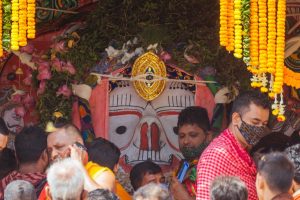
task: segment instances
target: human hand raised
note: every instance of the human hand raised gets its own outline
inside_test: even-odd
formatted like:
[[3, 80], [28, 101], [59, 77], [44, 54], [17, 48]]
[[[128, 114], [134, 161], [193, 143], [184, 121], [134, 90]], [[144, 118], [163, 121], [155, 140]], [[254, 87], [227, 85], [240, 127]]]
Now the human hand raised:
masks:
[[170, 191], [172, 195], [174, 200], [193, 200], [194, 198], [190, 196], [188, 192], [185, 188], [183, 184], [182, 184], [178, 181], [177, 177], [173, 176], [172, 177], [170, 187]]

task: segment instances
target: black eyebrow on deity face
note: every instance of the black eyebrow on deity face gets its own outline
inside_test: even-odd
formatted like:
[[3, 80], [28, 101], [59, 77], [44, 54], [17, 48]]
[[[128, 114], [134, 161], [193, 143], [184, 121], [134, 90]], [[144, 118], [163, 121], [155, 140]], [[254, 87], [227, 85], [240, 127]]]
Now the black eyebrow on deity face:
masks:
[[132, 99], [134, 98], [132, 94], [112, 94], [114, 95], [110, 95], [110, 100], [109, 107], [110, 111], [118, 111], [126, 109], [135, 110], [142, 112], [145, 108], [147, 105], [147, 103], [141, 101], [140, 105], [133, 105], [138, 103]]
[[164, 105], [158, 105], [158, 107], [155, 107], [155, 103], [154, 105], [152, 104], [155, 110], [155, 111], [160, 112], [168, 110], [181, 110], [186, 107], [193, 106], [194, 104], [194, 96], [190, 95], [168, 95], [166, 104]]
[[114, 95], [110, 95], [110, 106], [114, 107], [125, 106], [130, 106], [132, 102], [132, 94], [112, 94]]

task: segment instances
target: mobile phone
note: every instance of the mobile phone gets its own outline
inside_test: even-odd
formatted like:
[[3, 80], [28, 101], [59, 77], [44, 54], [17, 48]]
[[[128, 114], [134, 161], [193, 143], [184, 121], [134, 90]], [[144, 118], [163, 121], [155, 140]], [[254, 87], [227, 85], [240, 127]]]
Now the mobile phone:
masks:
[[87, 151], [87, 148], [85, 146], [78, 142], [75, 142], [74, 144], [81, 149], [85, 151]]
[[189, 163], [186, 161], [184, 161], [181, 166], [177, 174], [177, 178], [180, 183], [182, 183], [187, 172], [189, 168]]

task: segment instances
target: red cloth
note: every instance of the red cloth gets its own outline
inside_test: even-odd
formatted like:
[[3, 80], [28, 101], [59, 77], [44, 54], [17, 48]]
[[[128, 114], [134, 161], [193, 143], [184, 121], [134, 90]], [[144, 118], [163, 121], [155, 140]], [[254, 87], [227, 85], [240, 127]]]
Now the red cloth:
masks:
[[[207, 109], [208, 115], [211, 122], [212, 119], [215, 106], [214, 96], [208, 87], [204, 84], [198, 84], [196, 85], [195, 98], [195, 106], [200, 106]], [[204, 80], [199, 77], [195, 76], [195, 80], [199, 81], [203, 81]]]
[[4, 191], [7, 185], [11, 182], [15, 180], [22, 180], [30, 182], [34, 187], [37, 187], [41, 180], [47, 177], [46, 176], [44, 173], [35, 172], [37, 173], [28, 173], [24, 174], [17, 172], [19, 171], [14, 171], [12, 172], [2, 179], [1, 178], [0, 187], [0, 200], [3, 200], [4, 198]]
[[248, 200], [257, 200], [258, 198], [256, 192], [255, 184], [256, 176], [256, 168], [255, 164], [253, 160], [248, 153], [238, 142], [230, 131], [226, 129], [216, 138], [215, 138], [202, 154], [198, 163], [197, 170], [197, 191], [196, 200], [210, 200], [209, 192], [210, 186], [215, 177], [221, 175], [238, 176], [243, 181], [244, 181], [248, 189]]
[[92, 90], [92, 92], [91, 96], [89, 100], [92, 118], [93, 126], [96, 137], [102, 137], [108, 139], [109, 137], [109, 132], [108, 134], [109, 128], [108, 129], [109, 121], [109, 108], [108, 110], [109, 104], [109, 80], [104, 78], [102, 78], [100, 83]]

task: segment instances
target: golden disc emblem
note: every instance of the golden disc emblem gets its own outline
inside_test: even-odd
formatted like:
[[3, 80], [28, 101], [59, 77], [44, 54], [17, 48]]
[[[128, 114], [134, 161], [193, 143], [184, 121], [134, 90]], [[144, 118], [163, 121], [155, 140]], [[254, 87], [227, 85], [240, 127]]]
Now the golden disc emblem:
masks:
[[136, 59], [132, 68], [132, 77], [135, 79], [139, 79], [133, 81], [134, 87], [139, 96], [140, 96], [147, 101], [150, 101], [158, 97], [163, 91], [165, 87], [166, 82], [165, 77], [166, 79], [166, 68], [164, 63], [158, 56], [151, 52], [148, 52]]

